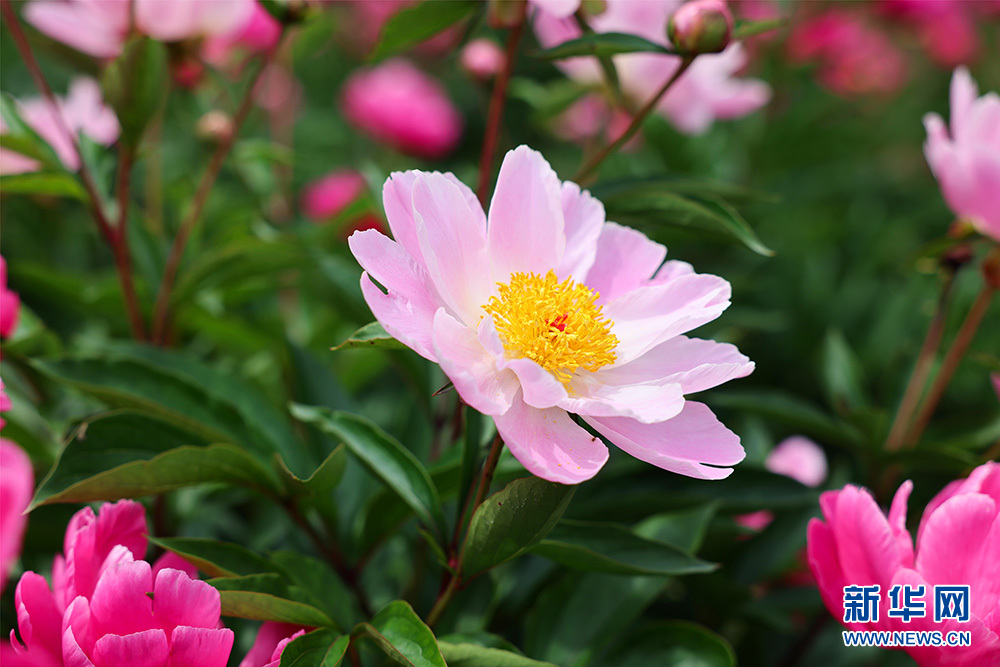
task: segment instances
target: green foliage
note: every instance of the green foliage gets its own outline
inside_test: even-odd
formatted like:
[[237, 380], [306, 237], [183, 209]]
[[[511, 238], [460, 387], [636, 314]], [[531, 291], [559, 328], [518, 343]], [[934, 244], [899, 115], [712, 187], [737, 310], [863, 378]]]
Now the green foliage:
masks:
[[369, 623], [359, 624], [352, 633], [356, 636], [364, 636], [370, 638], [394, 663], [410, 667], [447, 667], [436, 640], [432, 632], [415, 613], [406, 601], [394, 601], [378, 612]]
[[396, 13], [388, 20], [383, 28], [372, 58], [377, 60], [396, 54], [430, 38], [449, 27], [470, 16], [476, 11], [478, 3], [471, 0], [455, 0], [445, 3], [440, 3], [433, 0], [425, 0], [420, 3], [403, 9]]
[[105, 68], [102, 77], [102, 87], [105, 99], [115, 111], [121, 127], [123, 140], [134, 148], [138, 145], [146, 128], [162, 104], [167, 88], [167, 50], [165, 45], [148, 37], [134, 36], [125, 43], [122, 54]]
[[637, 35], [613, 32], [608, 33], [590, 34], [567, 41], [534, 54], [536, 57], [547, 60], [558, 60], [575, 57], [586, 56], [606, 57], [626, 53], [649, 53], [672, 54], [676, 52]]

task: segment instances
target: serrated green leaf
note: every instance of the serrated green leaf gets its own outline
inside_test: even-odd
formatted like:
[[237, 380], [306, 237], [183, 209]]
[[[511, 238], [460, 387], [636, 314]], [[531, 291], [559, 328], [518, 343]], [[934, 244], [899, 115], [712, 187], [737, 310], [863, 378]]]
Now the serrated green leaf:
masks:
[[576, 487], [553, 483], [534, 477], [516, 480], [500, 491], [487, 498], [475, 511], [463, 546], [462, 571], [464, 577], [470, 578], [525, 552], [545, 537], [557, 523], [571, 500]]

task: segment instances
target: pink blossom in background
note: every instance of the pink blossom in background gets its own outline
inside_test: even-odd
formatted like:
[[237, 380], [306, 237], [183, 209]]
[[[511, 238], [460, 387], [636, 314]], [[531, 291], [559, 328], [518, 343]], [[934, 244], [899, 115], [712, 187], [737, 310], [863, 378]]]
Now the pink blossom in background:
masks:
[[19, 295], [8, 288], [6, 260], [0, 254], [0, 337], [5, 338], [12, 336], [17, 327], [20, 314], [20, 300]]
[[[916, 547], [906, 527], [907, 501], [913, 485], [908, 481], [899, 487], [886, 516], [868, 491], [854, 486], [821, 494], [820, 503], [825, 519], [814, 519], [809, 523], [808, 539], [809, 564], [828, 610], [839, 621], [844, 620], [843, 587], [879, 585], [882, 591], [878, 622], [844, 624], [851, 629], [929, 631], [970, 631], [973, 638], [971, 647], [911, 647], [904, 649], [923, 667], [995, 664], [1000, 648], [1000, 562], [1000, 463], [990, 462], [975, 469], [968, 478], [952, 482], [926, 505], [917, 532]], [[970, 621], [961, 623], [951, 618], [934, 623], [932, 589], [935, 584], [970, 585]], [[895, 585], [925, 586], [928, 614], [923, 618], [912, 618], [907, 624], [888, 615], [889, 599], [887, 592]]]
[[279, 667], [282, 653], [288, 643], [305, 634], [306, 629], [301, 626], [270, 621], [262, 624], [259, 630], [254, 644], [252, 648], [240, 663], [238, 667]]
[[[190, 580], [196, 571], [175, 557], [165, 556], [151, 566], [142, 560], [147, 547], [147, 526], [143, 506], [129, 499], [102, 505], [96, 514], [89, 506], [76, 513], [67, 526], [63, 554], [56, 556], [52, 569], [52, 586], [41, 576], [31, 571], [23, 573], [15, 593], [20, 641], [12, 630], [10, 642], [19, 658], [11, 664], [44, 666], [85, 665], [84, 655], [97, 667], [118, 665], [115, 650], [147, 650], [152, 657], [161, 655], [164, 642], [174, 650], [169, 662], [158, 663], [169, 667], [192, 664], [225, 664], [225, 662], [183, 662], [185, 647], [204, 645], [206, 659], [214, 655], [209, 648], [233, 641], [230, 630], [219, 630], [219, 593], [205, 583]], [[157, 608], [151, 609], [149, 592], [159, 592]]]
[[[609, 143], [621, 136], [627, 129], [631, 122], [631, 116], [624, 110], [613, 108], [604, 97], [598, 94], [586, 94], [571, 104], [567, 109], [554, 119], [551, 130], [561, 138], [583, 144], [594, 139]], [[636, 150], [642, 143], [641, 135], [637, 134], [620, 149], [625, 152]]]
[[[658, 106], [658, 111], [683, 133], [698, 134], [707, 131], [715, 120], [734, 119], [750, 114], [765, 105], [770, 100], [770, 87], [762, 81], [735, 77], [747, 64], [747, 55], [740, 44], [731, 44], [723, 53], [699, 56], [690, 68], [663, 98]], [[590, 19], [590, 24], [596, 32], [619, 32], [635, 34], [665, 46], [670, 46], [666, 36], [669, 17], [682, 3], [677, 0], [651, 0], [640, 2], [625, 0], [607, 0], [606, 12]], [[643, 53], [614, 55], [614, 60], [623, 91], [636, 105], [647, 102], [681, 64], [680, 56]], [[547, 48], [582, 35], [574, 19], [561, 19], [541, 10], [535, 16], [534, 27], [539, 43]], [[570, 77], [586, 85], [597, 85], [603, 80], [600, 69], [594, 58], [574, 58], [561, 61], [557, 64]]]
[[277, 46], [281, 35], [281, 25], [259, 2], [254, 2], [248, 18], [241, 23], [236, 23], [230, 31], [222, 34], [216, 34], [206, 39], [202, 47], [202, 53], [205, 61], [218, 65], [222, 65], [228, 62], [238, 49], [253, 53], [267, 52]]
[[392, 174], [383, 191], [385, 210], [394, 241], [374, 230], [352, 234], [348, 244], [364, 270], [360, 287], [376, 318], [390, 334], [443, 369], [466, 404], [493, 418], [501, 436], [513, 455], [535, 476], [570, 485], [592, 478], [608, 459], [608, 448], [570, 418], [575, 413], [614, 444], [635, 457], [672, 472], [705, 479], [723, 479], [745, 455], [737, 435], [725, 428], [705, 405], [683, 397], [751, 373], [754, 364], [731, 345], [682, 335], [718, 317], [729, 304], [730, 285], [720, 277], [695, 273], [684, 261], [664, 261], [666, 249], [637, 231], [606, 221], [603, 205], [573, 183], [562, 182], [540, 154], [522, 145], [505, 156], [487, 216], [472, 191], [451, 174], [414, 171]]
[[1000, 373], [993, 373], [990, 377], [992, 385], [994, 390], [997, 395], [998, 399], [1000, 399]]
[[987, 3], [955, 0], [879, 0], [879, 7], [886, 16], [913, 30], [917, 34], [922, 46], [932, 60], [940, 66], [951, 69], [959, 65], [971, 63], [979, 56], [980, 42], [976, 24]]
[[[419, 4], [419, 0], [340, 0], [348, 15], [342, 22], [344, 38], [358, 50], [369, 56], [378, 43], [383, 29], [388, 21], [401, 11], [409, 7]], [[459, 24], [440, 32], [413, 47], [413, 52], [419, 56], [432, 58], [445, 55], [457, 45], [463, 33], [463, 23]]]
[[334, 218], [358, 198], [365, 191], [365, 182], [363, 176], [355, 170], [346, 169], [333, 172], [311, 182], [303, 190], [300, 204], [303, 214], [309, 219], [315, 222], [322, 222]]
[[[807, 486], [816, 487], [823, 483], [827, 475], [827, 460], [822, 448], [811, 440], [803, 436], [792, 436], [784, 440], [774, 447], [765, 459], [764, 467], [771, 472], [787, 476]], [[755, 531], [763, 530], [773, 519], [773, 514], [765, 509], [752, 513], [736, 516], [735, 520], [738, 524]]]
[[817, 64], [817, 79], [829, 90], [845, 97], [878, 93], [891, 94], [897, 92], [906, 83], [907, 67], [903, 55], [881, 31], [869, 25], [857, 13], [836, 8], [827, 10], [816, 16], [795, 23], [787, 43], [788, 56], [793, 62]]
[[134, 14], [135, 27], [138, 32], [158, 40], [171, 42], [214, 35], [223, 35], [233, 32], [252, 18], [256, 0], [171, 0], [167, 2], [160, 0], [33, 0], [24, 8], [24, 18], [42, 33], [77, 50], [98, 58], [114, 58], [120, 54], [130, 30], [130, 14]]
[[506, 61], [506, 56], [502, 48], [494, 41], [485, 38], [481, 38], [469, 42], [462, 50], [460, 57], [460, 63], [463, 69], [475, 78], [482, 79], [490, 79], [501, 71]]
[[570, 17], [581, 7], [581, 0], [529, 0], [530, 4], [539, 10], [544, 12], [556, 18], [562, 19]]
[[[0, 437], [0, 593], [4, 590], [11, 567], [20, 555], [23, 537], [28, 517], [24, 513], [32, 498], [34, 487], [34, 474], [31, 462], [26, 453], [14, 442]], [[3, 391], [2, 381], [0, 381], [0, 410], [10, 409], [9, 399]]]
[[[117, 119], [112, 109], [104, 104], [100, 88], [95, 80], [87, 78], [75, 78], [70, 85], [68, 95], [64, 98], [58, 98], [59, 108], [55, 111], [46, 100], [41, 98], [32, 98], [19, 103], [19, 110], [24, 121], [44, 140], [51, 146], [65, 167], [72, 170], [79, 169], [79, 157], [74, 147], [72, 138], [65, 132], [56, 113], [60, 113], [66, 125], [72, 132], [85, 135], [95, 142], [104, 145], [110, 145], [119, 137], [120, 129]], [[40, 166], [37, 162], [6, 150], [0, 150], [0, 174], [21, 173], [38, 170]]]
[[957, 216], [968, 219], [979, 232], [1000, 241], [1000, 129], [1000, 96], [994, 91], [979, 97], [976, 84], [965, 67], [955, 70], [951, 83], [950, 128], [938, 114], [927, 114], [924, 119], [927, 135], [924, 151], [928, 163], [938, 182], [945, 201]]
[[456, 147], [461, 136], [463, 122], [461, 116], [439, 83], [405, 60], [393, 59], [377, 66], [358, 70], [345, 83], [341, 96], [342, 111], [350, 123], [375, 139], [403, 153], [422, 158], [433, 159], [444, 157]]

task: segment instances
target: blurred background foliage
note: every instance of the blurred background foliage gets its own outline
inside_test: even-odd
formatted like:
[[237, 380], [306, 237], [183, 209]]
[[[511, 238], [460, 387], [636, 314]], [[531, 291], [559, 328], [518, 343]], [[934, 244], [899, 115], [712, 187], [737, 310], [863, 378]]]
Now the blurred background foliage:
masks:
[[[1000, 368], [1000, 309], [994, 303], [920, 446], [890, 459], [881, 448], [940, 291], [939, 259], [952, 218], [922, 155], [923, 113], [947, 113], [948, 73], [910, 52], [910, 80], [898, 93], [845, 99], [819, 86], [810, 67], [789, 64], [782, 32], [755, 40], [751, 72], [774, 87], [766, 109], [694, 137], [679, 133], [657, 115], [645, 122], [640, 146], [608, 159], [592, 189], [608, 206], [609, 218], [638, 227], [701, 272], [721, 275], [733, 284], [732, 308], [697, 334], [734, 343], [757, 364], [754, 374], [704, 398], [743, 439], [749, 456], [725, 482], [704, 482], [672, 475], [613, 451], [607, 468], [577, 490], [564, 519], [623, 523], [720, 566], [710, 573], [675, 576], [609, 574], [568, 568], [536, 554], [502, 565], [461, 592], [435, 631], [484, 641], [486, 631], [510, 641], [531, 657], [563, 665], [732, 664], [734, 654], [741, 665], [905, 665], [905, 654], [841, 646], [838, 624], [825, 611], [800, 556], [819, 492], [764, 470], [764, 456], [784, 437], [802, 433], [822, 445], [831, 463], [826, 489], [849, 482], [870, 485], [886, 497], [882, 475], [894, 463], [896, 480], [914, 479], [913, 508], [974, 466], [1000, 436], [1000, 413], [987, 376]], [[42, 479], [81, 420], [122, 405], [162, 418], [216, 419], [236, 403], [233, 428], [255, 428], [246, 415], [270, 416], [299, 443], [303, 478], [333, 450], [338, 438], [287, 414], [291, 402], [363, 414], [394, 436], [430, 469], [452, 518], [462, 453], [450, 427], [456, 394], [432, 395], [448, 382], [440, 370], [406, 349], [331, 349], [373, 319], [358, 290], [359, 269], [345, 242], [352, 226], [367, 213], [381, 218], [380, 187], [391, 171], [417, 168], [450, 171], [474, 184], [490, 86], [471, 79], [457, 64], [459, 50], [408, 54], [443, 83], [466, 121], [459, 148], [440, 161], [424, 162], [383, 148], [349, 127], [337, 104], [346, 77], [371, 60], [353, 38], [351, 6], [338, 2], [308, 18], [277, 56], [297, 80], [294, 122], [277, 128], [271, 115], [255, 110], [232, 148], [181, 266], [174, 303], [175, 325], [169, 349], [158, 356], [133, 347], [111, 257], [80, 200], [4, 193], [0, 205], [10, 286], [23, 300], [22, 325], [3, 349], [3, 377], [14, 402], [4, 434], [28, 450]], [[198, 125], [208, 112], [233, 110], [244, 82], [211, 72], [198, 88], [173, 87], [167, 99], [160, 142], [146, 141], [137, 164], [129, 237], [139, 298], [149, 316], [169, 243], [216, 143]], [[385, 537], [361, 576], [375, 609], [404, 594], [421, 613], [432, 605], [441, 568], [412, 516], [397, 533], [392, 494], [353, 457], [343, 457], [347, 472], [326, 499], [337, 541], [352, 563]], [[262, 496], [221, 483], [172, 491], [153, 513], [156, 535], [217, 538], [263, 552], [289, 548], [315, 554], [314, 547], [278, 507]], [[554, 118], [579, 91], [550, 63], [522, 54], [514, 71], [499, 147], [528, 144], [543, 153], [563, 179], [581, 163], [582, 148], [552, 135]], [[759, 255], [723, 232], [680, 228], [670, 208], [614, 209], [614, 183], [643, 178], [665, 179], [694, 193], [721, 192], [774, 255]], [[368, 185], [364, 196], [336, 219], [319, 226], [301, 215], [297, 195], [311, 181], [337, 168], [359, 169]], [[50, 504], [31, 512], [22, 567], [46, 572], [75, 505]], [[57, 92], [94, 62], [30, 32], [40, 64]], [[37, 94], [5, 26], [0, 45], [3, 91], [19, 99]], [[959, 269], [944, 340], [952, 337], [980, 286], [976, 260]], [[972, 69], [983, 90], [1000, 88], [1000, 56], [995, 39]], [[89, 152], [104, 193], [112, 192], [116, 153], [96, 146]], [[734, 523], [734, 515], [768, 508], [777, 519], [758, 534]], [[456, 38], [503, 37], [478, 14]], [[506, 454], [496, 478], [504, 484], [524, 473]], [[5, 636], [14, 622], [12, 585], [1, 601]], [[158, 171], [163, 190], [147, 189]], [[523, 53], [538, 50], [530, 33]]]

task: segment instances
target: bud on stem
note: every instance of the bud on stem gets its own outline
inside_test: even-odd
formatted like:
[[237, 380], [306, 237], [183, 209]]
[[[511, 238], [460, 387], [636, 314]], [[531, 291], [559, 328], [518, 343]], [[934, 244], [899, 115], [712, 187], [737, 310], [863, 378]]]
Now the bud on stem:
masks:
[[733, 27], [733, 17], [724, 0], [694, 0], [681, 6], [671, 17], [668, 24], [668, 37], [676, 50], [685, 55], [692, 55], [721, 52], [730, 43]]

